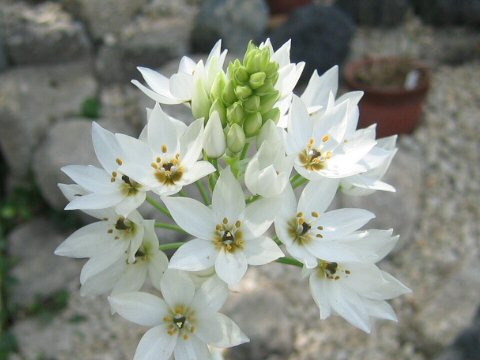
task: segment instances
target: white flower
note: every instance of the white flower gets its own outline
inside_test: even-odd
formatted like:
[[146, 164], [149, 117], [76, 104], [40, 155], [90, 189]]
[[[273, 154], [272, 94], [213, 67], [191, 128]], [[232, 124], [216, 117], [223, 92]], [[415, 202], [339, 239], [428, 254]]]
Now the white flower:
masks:
[[77, 196], [66, 206], [65, 210], [83, 209], [103, 209], [111, 207], [115, 207], [115, 211], [123, 216], [127, 216], [133, 210], [140, 206], [144, 201], [146, 196], [145, 189], [141, 185], [120, 172], [119, 168], [124, 158], [124, 154], [117, 141], [114, 134], [104, 129], [93, 121], [92, 130], [92, 138], [96, 155], [103, 168], [103, 170], [94, 166], [71, 165], [63, 167], [62, 171], [83, 188], [88, 191], [82, 196]]
[[204, 132], [202, 119], [195, 120], [188, 128], [179, 125], [178, 121], [172, 119], [162, 111], [158, 103], [150, 113], [146, 134], [147, 142], [124, 135], [117, 134], [118, 139], [125, 153], [125, 158], [119, 170], [135, 181], [141, 184], [150, 190], [160, 195], [169, 195], [177, 193], [184, 186], [192, 183], [214, 171], [214, 167], [207, 161], [197, 161], [201, 154]]
[[225, 136], [221, 122], [220, 118], [217, 112], [213, 112], [207, 122], [205, 129], [205, 133], [203, 142], [203, 146], [206, 153], [208, 157], [214, 158], [218, 158], [222, 156], [225, 152], [226, 148], [226, 143]]
[[[365, 165], [368, 170], [366, 172], [341, 179], [340, 187], [343, 192], [350, 195], [359, 196], [369, 195], [370, 194], [377, 190], [395, 192], [395, 188], [381, 180], [384, 176], [390, 166], [391, 162], [397, 151], [395, 145], [397, 136], [395, 135], [389, 137], [378, 139], [377, 144], [360, 162]], [[364, 130], [365, 131], [371, 131], [373, 128], [373, 136], [375, 136], [374, 129], [374, 125]]]
[[309, 116], [306, 106], [298, 97], [294, 96], [288, 119], [287, 154], [295, 156], [294, 166], [298, 173], [310, 180], [319, 180], [324, 177], [333, 178], [342, 178], [363, 172], [368, 169], [358, 162], [374, 147], [375, 141], [365, 136], [345, 141], [345, 135], [347, 131], [349, 102], [348, 100], [327, 109], [325, 113]]
[[81, 295], [97, 295], [106, 293], [110, 291], [114, 294], [135, 291], [139, 290], [143, 285], [148, 275], [151, 283], [155, 288], [160, 289], [160, 280], [168, 266], [168, 259], [164, 253], [159, 249], [159, 242], [154, 230], [155, 222], [152, 220], [144, 220], [144, 237], [141, 245], [135, 253], [134, 260], [128, 259], [126, 254], [106, 269], [88, 278], [81, 286]]
[[135, 260], [135, 255], [140, 247], [144, 236], [144, 231], [143, 219], [140, 214], [136, 211], [131, 212], [128, 218], [114, 213], [110, 208], [103, 210], [97, 210], [95, 213], [89, 212], [102, 220], [83, 227], [76, 231], [57, 247], [55, 251], [56, 255], [78, 258], [90, 258], [81, 270], [80, 281], [82, 284], [91, 277], [98, 274], [109, 267], [126, 254], [129, 262], [133, 263]]
[[309, 279], [311, 292], [315, 302], [319, 306], [321, 319], [327, 319], [333, 311], [341, 316], [350, 323], [366, 332], [370, 332], [372, 324], [372, 318], [386, 319], [396, 321], [395, 313], [389, 304], [385, 301], [410, 292], [408, 288], [388, 273], [380, 270], [374, 263], [380, 260], [392, 249], [399, 236], [391, 237], [391, 231], [380, 231], [370, 230], [370, 235], [368, 239], [359, 241], [358, 246], [371, 246], [377, 248], [378, 256], [371, 258], [371, 262], [332, 262], [320, 260], [317, 268], [311, 270]]
[[140, 325], [153, 327], [142, 337], [135, 353], [134, 360], [168, 360], [173, 355], [176, 360], [209, 359], [210, 353], [207, 344], [222, 348], [234, 346], [249, 340], [231, 319], [218, 312], [226, 298], [223, 294], [228, 293], [227, 289], [221, 286], [221, 282], [212, 283], [208, 280], [197, 292], [191, 279], [187, 275], [175, 270], [166, 270], [160, 285], [164, 300], [150, 294], [139, 292], [128, 293], [110, 297], [109, 299], [113, 312], [117, 312], [123, 317]]
[[[205, 91], [208, 95], [217, 74], [222, 71], [223, 64], [226, 56], [226, 49], [221, 54], [221, 41], [218, 41], [210, 53], [205, 65], [202, 60], [197, 63], [187, 57], [183, 57], [179, 66], [178, 72], [171, 76], [169, 79], [157, 72], [148, 68], [140, 67], [138, 69], [141, 73], [149, 88], [143, 85], [136, 80], [132, 80], [132, 83], [148, 96], [157, 102], [163, 104], [177, 104], [191, 102], [194, 98], [198, 98], [202, 95], [198, 93]], [[197, 85], [199, 82], [203, 85], [200, 89]]]
[[322, 181], [310, 182], [304, 189], [297, 204], [296, 198], [290, 186], [286, 188], [283, 203], [280, 207], [280, 213], [275, 220], [275, 230], [280, 239], [286, 246], [289, 253], [304, 264], [308, 269], [317, 266], [317, 258], [332, 261], [355, 261], [371, 257], [371, 248], [360, 248], [355, 245], [355, 241], [366, 236], [366, 232], [357, 232], [357, 230], [367, 223], [370, 219], [374, 218], [374, 214], [366, 210], [360, 209], [339, 209], [325, 212], [333, 198], [338, 186], [338, 181], [324, 178]]
[[228, 284], [232, 286], [238, 283], [246, 272], [248, 265], [263, 265], [273, 261], [282, 256], [282, 252], [272, 239], [263, 235], [272, 223], [276, 210], [273, 202], [267, 199], [263, 199], [246, 206], [241, 186], [235, 178], [228, 167], [222, 171], [215, 187], [212, 200], [212, 208], [207, 207], [199, 202], [190, 198], [168, 197], [162, 198], [176, 223], [189, 233], [196, 237], [180, 247], [173, 256], [170, 262], [170, 267], [183, 270], [194, 271], [203, 270], [214, 266], [218, 276]]
[[253, 194], [257, 194], [267, 198], [277, 196], [281, 194], [289, 183], [289, 179], [293, 165], [293, 158], [285, 156], [283, 143], [278, 141], [274, 142], [266, 140], [262, 144], [257, 152], [249, 162], [246, 169], [245, 176], [245, 183], [249, 191]]

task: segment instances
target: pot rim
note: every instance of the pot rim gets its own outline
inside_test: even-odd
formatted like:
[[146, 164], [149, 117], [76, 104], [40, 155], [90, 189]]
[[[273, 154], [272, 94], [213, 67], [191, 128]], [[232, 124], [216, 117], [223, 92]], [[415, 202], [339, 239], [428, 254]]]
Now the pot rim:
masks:
[[[384, 56], [382, 57], [369, 57], [358, 60], [354, 60], [346, 65], [343, 72], [343, 76], [348, 87], [353, 90], [359, 90], [363, 91], [367, 94], [376, 95], [390, 95], [395, 96], [418, 93], [422, 94], [426, 93], [430, 86], [430, 81], [431, 77], [430, 72], [430, 67], [424, 62], [414, 59], [405, 57], [393, 56]], [[356, 75], [360, 69], [367, 65], [378, 63], [392, 63], [405, 62], [405, 61], [409, 62], [413, 68], [420, 70], [422, 74], [419, 84], [413, 89], [395, 88], [385, 89], [373, 86], [367, 85], [356, 80]]]

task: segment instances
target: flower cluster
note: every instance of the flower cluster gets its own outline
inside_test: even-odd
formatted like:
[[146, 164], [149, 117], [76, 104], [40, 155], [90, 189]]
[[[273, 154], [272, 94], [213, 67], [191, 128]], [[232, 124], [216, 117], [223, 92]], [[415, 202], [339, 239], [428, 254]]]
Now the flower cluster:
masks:
[[[338, 68], [334, 67], [320, 77], [315, 71], [301, 96], [292, 93], [305, 64], [290, 63], [290, 42], [275, 51], [268, 40], [258, 46], [250, 44], [243, 60], [236, 59], [223, 70], [226, 54], [217, 43], [205, 63], [183, 57], [177, 73], [168, 78], [150, 69], [139, 68], [147, 86], [137, 81], [132, 82], [156, 103], [153, 109], [147, 109], [148, 122], [138, 138], [112, 133], [93, 122], [93, 145], [101, 167], [71, 165], [61, 169], [76, 183], [58, 185], [69, 201], [66, 210], [79, 209], [99, 220], [74, 232], [54, 251], [58, 255], [88, 259], [80, 274], [81, 293], [85, 295], [108, 294], [112, 311], [137, 324], [152, 327], [142, 338], [135, 354], [135, 360], [160, 359], [211, 359], [217, 348], [228, 348], [249, 340], [233, 321], [219, 312], [233, 287], [241, 281], [249, 266], [265, 265], [274, 261], [303, 268], [299, 276], [308, 277], [311, 293], [323, 319], [335, 313], [362, 330], [370, 332], [373, 318], [396, 320], [394, 311], [386, 301], [411, 290], [375, 265], [394, 247], [397, 239], [392, 230], [362, 229], [375, 214], [362, 209], [328, 209], [337, 191], [356, 196], [369, 194], [377, 190], [394, 191], [394, 187], [381, 181], [395, 153], [395, 137], [375, 140], [375, 126], [357, 130], [359, 92], [351, 92], [337, 98]], [[168, 115], [162, 110], [162, 104], [189, 106], [194, 120], [187, 124]], [[179, 243], [158, 242], [155, 227], [188, 233], [191, 240]], [[160, 211], [158, 220], [144, 219], [138, 209], [146, 200]], [[201, 199], [191, 198], [191, 184], [197, 185]], [[169, 260], [165, 250], [176, 250]], [[160, 297], [140, 290], [156, 291]], [[160, 222], [163, 216], [169, 223]]]

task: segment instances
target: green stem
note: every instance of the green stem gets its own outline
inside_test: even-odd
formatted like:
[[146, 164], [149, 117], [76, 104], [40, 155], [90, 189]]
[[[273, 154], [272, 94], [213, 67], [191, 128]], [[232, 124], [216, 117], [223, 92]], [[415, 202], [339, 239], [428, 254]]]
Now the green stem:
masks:
[[151, 197], [149, 196], [146, 197], [147, 202], [164, 214], [170, 217], [172, 217], [170, 213], [167, 208], [163, 206], [157, 201]]
[[240, 155], [240, 160], [241, 160], [245, 159], [248, 154], [249, 149], [251, 144], [250, 142], [247, 142], [244, 146]]
[[178, 248], [184, 244], [186, 244], [183, 242], [176, 242], [174, 243], [163, 244], [158, 247], [161, 251], [174, 250], [178, 249]]
[[181, 190], [180, 192], [179, 190], [179, 195], [183, 197], [187, 197], [189, 196], [187, 192], [185, 190]]
[[292, 185], [293, 187], [293, 184], [301, 179], [303, 177], [299, 174], [294, 175], [291, 179], [290, 177], [290, 182]]
[[184, 233], [188, 233], [187, 232], [177, 225], [173, 224], [164, 223], [158, 222], [156, 222], [154, 227], [167, 229], [171, 230]]
[[292, 188], [295, 189], [299, 187], [300, 186], [301, 186], [309, 181], [308, 179], [302, 178], [301, 180], [297, 181], [293, 184], [292, 183]]
[[283, 244], [280, 239], [279, 239], [277, 235], [275, 235], [272, 239], [274, 240], [277, 245], [283, 245]]
[[292, 258], [288, 257], [282, 257], [278, 259], [277, 258], [276, 262], [284, 264], [296, 266], [302, 268], [303, 266], [304, 265], [300, 262]]
[[210, 201], [210, 196], [205, 186], [202, 181], [203, 180], [197, 180], [196, 183], [196, 185], [199, 190], [205, 204], [208, 205], [210, 204], [211, 200]]

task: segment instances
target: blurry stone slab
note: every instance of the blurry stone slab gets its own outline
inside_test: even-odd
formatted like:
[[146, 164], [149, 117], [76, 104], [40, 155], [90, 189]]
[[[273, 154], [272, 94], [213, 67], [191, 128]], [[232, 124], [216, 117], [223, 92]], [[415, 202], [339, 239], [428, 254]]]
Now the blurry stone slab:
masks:
[[447, 347], [435, 360], [473, 360], [477, 358], [480, 353], [480, 307], [479, 307], [471, 325], [460, 333], [452, 344]]
[[148, 0], [66, 0], [62, 2], [64, 7], [71, 13], [77, 16], [86, 23], [88, 29], [91, 36], [96, 40], [102, 40], [108, 35], [118, 35], [126, 25], [131, 22], [142, 6], [146, 4]]
[[416, 226], [421, 214], [421, 198], [423, 186], [423, 161], [420, 153], [404, 147], [400, 147], [392, 162], [384, 180], [396, 188], [396, 193], [378, 191], [372, 194], [365, 196], [350, 196], [339, 192], [339, 203], [341, 207], [350, 208], [362, 208], [373, 212], [377, 217], [365, 225], [365, 228], [394, 229], [394, 234], [399, 234], [400, 238], [396, 248], [398, 250], [405, 245], [413, 240]]
[[243, 54], [250, 40], [258, 41], [263, 39], [268, 24], [269, 16], [269, 9], [264, 0], [252, 0], [248, 1], [236, 0], [207, 0], [201, 7], [197, 17], [195, 27], [192, 34], [192, 46], [194, 51], [199, 52], [209, 52], [218, 39], [222, 39], [224, 47], [235, 54]]
[[333, 6], [321, 6], [312, 4], [307, 6], [301, 7], [292, 14], [283, 25], [274, 30], [271, 35], [271, 40], [274, 48], [278, 48], [291, 38], [292, 43], [291, 48], [291, 62], [305, 61], [306, 63], [302, 77], [305, 79], [309, 78], [315, 69], [321, 74], [335, 65], [339, 65], [343, 63], [349, 51], [350, 41], [354, 33], [355, 28], [351, 19], [340, 10]]
[[352, 18], [357, 24], [362, 25], [378, 27], [390, 27], [399, 25], [405, 20], [405, 16], [409, 7], [409, 0], [364, 0], [360, 1], [354, 0], [338, 0], [334, 3], [337, 6]]
[[[478, 262], [478, 251], [473, 250], [471, 255], [468, 259], [464, 259], [463, 263], [452, 266], [450, 274], [445, 274], [443, 281], [416, 318], [417, 324], [426, 336], [432, 340], [445, 345], [453, 341], [456, 336], [471, 320], [474, 316], [480, 300], [480, 266]], [[480, 324], [477, 324], [477, 340], [479, 336]]]
[[16, 68], [0, 74], [0, 138], [0, 145], [2, 153], [11, 171], [12, 175], [18, 178], [24, 177], [28, 172], [34, 149], [44, 135], [51, 124], [68, 115], [79, 114], [81, 106], [85, 99], [94, 95], [96, 90], [96, 83], [91, 74], [89, 64], [85, 61], [66, 65], [44, 66]]
[[189, 46], [191, 27], [191, 23], [179, 17], [175, 18], [154, 19], [142, 18], [125, 27], [118, 41], [109, 41], [99, 49], [99, 56], [96, 61], [96, 67], [99, 78], [104, 82], [109, 83], [128, 81], [139, 74], [136, 69], [138, 66], [153, 67], [157, 67], [174, 58], [187, 54]]
[[7, 57], [4, 41], [4, 21], [2, 16], [0, 16], [0, 73], [4, 71], [7, 67], [8, 66]]
[[19, 226], [11, 232], [8, 239], [10, 255], [16, 262], [11, 274], [17, 282], [13, 289], [13, 303], [20, 305], [28, 305], [35, 300], [36, 295], [48, 295], [62, 289], [72, 289], [77, 287], [79, 282], [78, 278], [80, 269], [78, 261], [57, 256], [53, 253], [56, 247], [69, 235], [56, 229], [56, 225], [46, 219], [36, 219]]
[[[49, 129], [47, 135], [38, 148], [34, 155], [33, 168], [36, 182], [43, 196], [50, 206], [57, 209], [63, 209], [67, 202], [57, 185], [59, 183], [72, 183], [71, 179], [61, 172], [61, 167], [68, 165], [93, 165], [100, 166], [94, 152], [91, 136], [92, 122], [88, 119], [75, 118], [62, 122], [58, 123]], [[130, 126], [124, 122], [115, 120], [106, 120], [97, 122], [111, 132], [120, 132], [132, 135], [134, 132]]]
[[476, 0], [412, 0], [415, 11], [421, 18], [424, 22], [438, 26], [447, 25], [471, 25], [476, 26], [480, 25], [480, 1]]
[[271, 286], [271, 281], [262, 277], [255, 268], [251, 268], [240, 284], [238, 289], [232, 292], [222, 312], [224, 312], [235, 321], [246, 335], [250, 338], [250, 342], [228, 350], [226, 358], [230, 360], [258, 360], [273, 359], [276, 355], [281, 359], [286, 359], [293, 350], [293, 328], [294, 324], [287, 311], [289, 304], [283, 294]]
[[90, 55], [90, 45], [82, 24], [72, 20], [69, 14], [63, 11], [59, 3], [47, 2], [36, 6], [28, 6], [23, 3], [17, 3], [11, 6], [5, 6], [0, 10], [0, 14], [4, 19], [3, 30], [5, 38], [5, 45], [11, 64], [18, 65], [48, 63], [59, 63], [77, 60]]
[[[78, 360], [132, 360], [137, 345], [142, 335], [148, 329], [129, 322], [117, 315], [111, 315], [108, 302], [105, 297], [89, 298], [81, 297], [77, 289], [71, 293], [68, 307], [60, 313], [49, 323], [42, 322], [34, 318], [21, 320], [15, 323], [12, 329], [18, 343], [21, 356], [24, 360], [37, 359]], [[59, 267], [57, 271], [64, 270]]]

